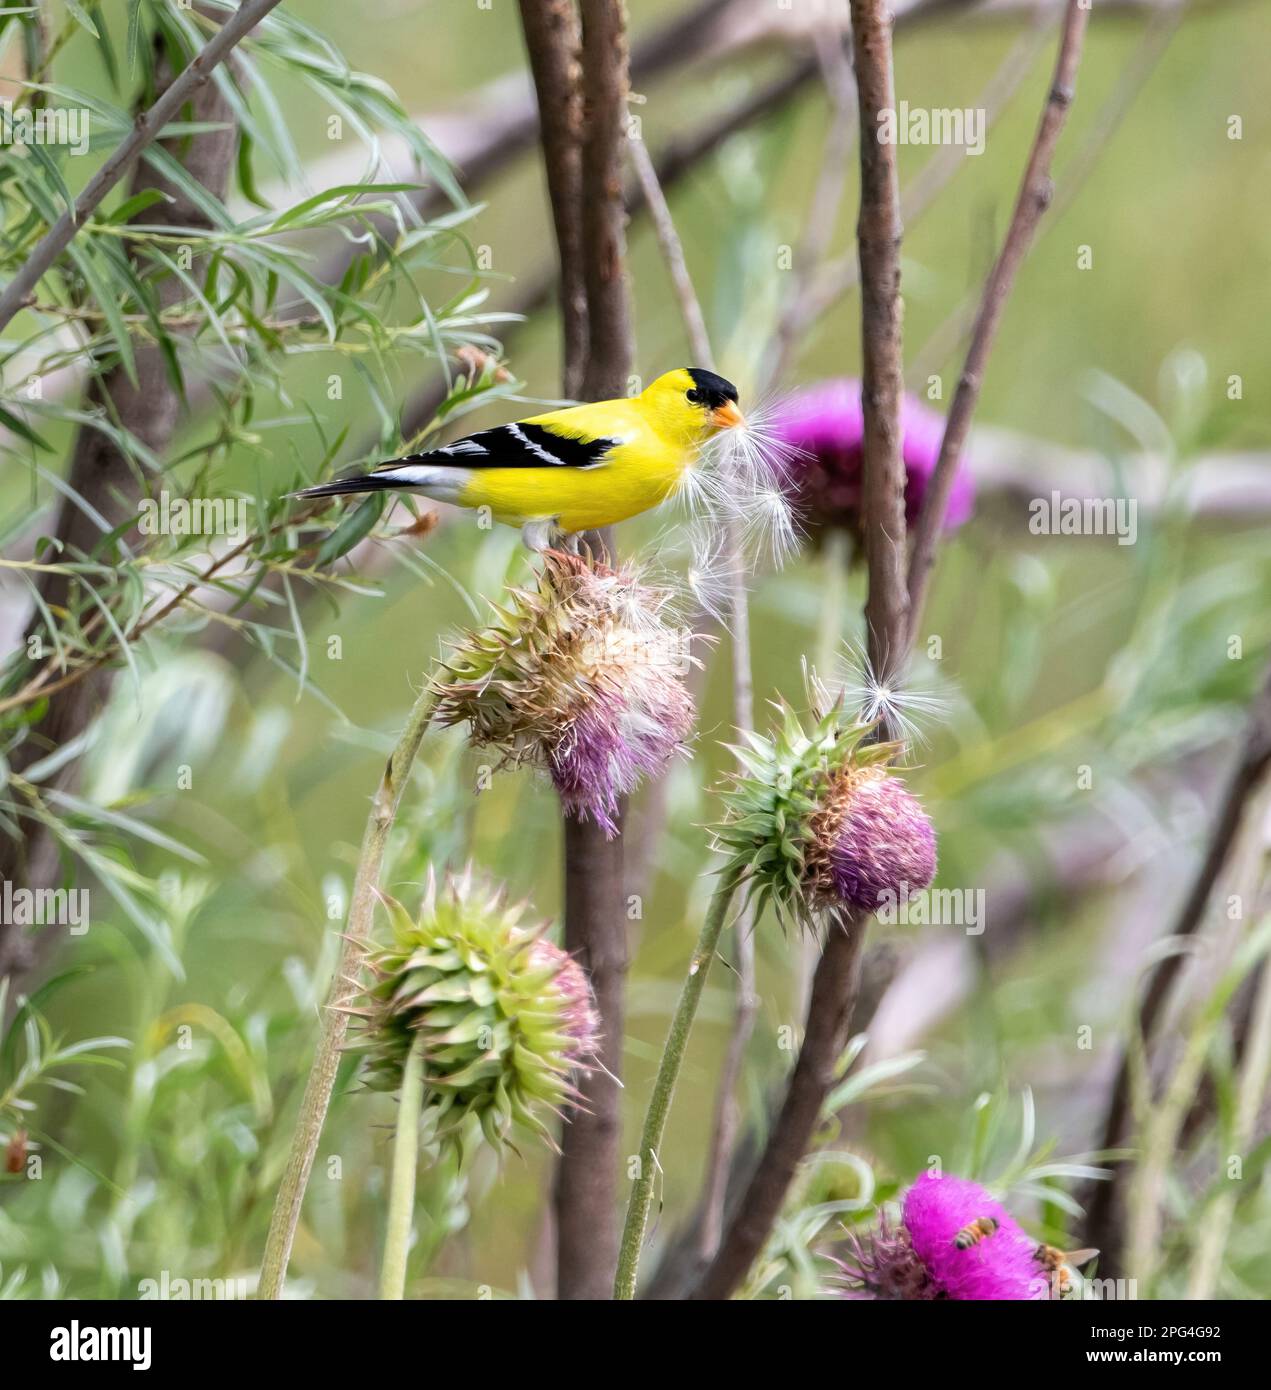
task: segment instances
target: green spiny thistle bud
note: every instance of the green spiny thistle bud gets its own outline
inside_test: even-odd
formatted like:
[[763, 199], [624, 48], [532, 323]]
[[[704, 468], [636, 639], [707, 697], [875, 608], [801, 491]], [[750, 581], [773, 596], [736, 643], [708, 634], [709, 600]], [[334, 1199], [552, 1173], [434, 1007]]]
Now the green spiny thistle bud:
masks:
[[529, 763], [546, 769], [568, 814], [595, 821], [612, 837], [621, 798], [633, 792], [642, 776], [658, 776], [691, 732], [694, 710], [681, 678], [691, 662], [688, 634], [666, 622], [672, 593], [643, 582], [638, 576], [557, 551], [544, 552], [534, 589], [513, 589], [507, 607], [497, 607], [495, 624], [462, 637], [433, 682], [438, 724], [468, 724], [472, 746], [497, 749], [505, 765]]
[[495, 1147], [508, 1143], [516, 1125], [554, 1143], [542, 1112], [557, 1112], [576, 1095], [573, 1076], [590, 1064], [598, 1042], [598, 1019], [585, 973], [571, 957], [542, 937], [543, 927], [524, 924], [524, 905], [514, 905], [469, 870], [438, 885], [431, 876], [417, 920], [397, 901], [383, 897], [393, 929], [393, 942], [372, 952], [367, 962], [374, 977], [366, 996], [361, 1044], [370, 1055], [364, 1078], [373, 1089], [398, 1090], [411, 1045], [422, 1036], [425, 1115], [436, 1138], [461, 1138], [474, 1121]]
[[716, 833], [719, 846], [729, 857], [726, 871], [741, 874], [760, 909], [771, 899], [781, 923], [810, 924], [818, 909], [837, 906], [874, 912], [891, 892], [903, 898], [928, 886], [935, 872], [935, 834], [919, 803], [885, 767], [898, 750], [898, 744], [866, 741], [874, 725], [846, 720], [839, 702], [807, 727], [787, 705], [779, 706], [780, 722], [772, 735], [746, 734], [746, 746], [733, 749], [743, 769], [723, 792], [728, 814]]

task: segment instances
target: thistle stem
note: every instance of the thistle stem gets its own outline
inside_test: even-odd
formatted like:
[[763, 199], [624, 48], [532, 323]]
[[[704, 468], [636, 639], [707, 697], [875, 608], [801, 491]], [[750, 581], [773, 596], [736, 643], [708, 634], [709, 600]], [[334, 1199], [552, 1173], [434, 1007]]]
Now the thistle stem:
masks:
[[[838, 528], [828, 528], [824, 538], [820, 569], [821, 598], [816, 631], [814, 670], [820, 679], [833, 685], [836, 660], [840, 652], [849, 590], [849, 580], [852, 557], [852, 540], [846, 532]], [[815, 933], [803, 933], [797, 947], [795, 962], [796, 1014], [805, 1016], [821, 952], [820, 944]]]
[[404, 1067], [399, 1097], [399, 1111], [393, 1150], [388, 1216], [380, 1286], [381, 1299], [387, 1301], [403, 1301], [416, 1185], [419, 1127], [423, 1096], [423, 1060], [424, 1038], [420, 1032], [414, 1039]]
[[398, 742], [384, 769], [368, 818], [356, 873], [343, 946], [321, 1022], [321, 1033], [305, 1089], [286, 1166], [274, 1206], [259, 1280], [258, 1299], [280, 1299], [307, 1184], [325, 1121], [348, 1026], [346, 1010], [358, 990], [357, 978], [373, 915], [374, 897], [388, 840], [404, 788], [434, 709], [431, 690], [426, 686], [416, 700]]
[[659, 1152], [675, 1088], [701, 995], [740, 877], [740, 871], [732, 871], [721, 882], [712, 899], [696, 945], [669, 1030], [646, 1115], [639, 1152], [639, 1174], [633, 1185], [620, 1248], [614, 1291], [615, 1300], [634, 1299], [640, 1256], [652, 1201]]

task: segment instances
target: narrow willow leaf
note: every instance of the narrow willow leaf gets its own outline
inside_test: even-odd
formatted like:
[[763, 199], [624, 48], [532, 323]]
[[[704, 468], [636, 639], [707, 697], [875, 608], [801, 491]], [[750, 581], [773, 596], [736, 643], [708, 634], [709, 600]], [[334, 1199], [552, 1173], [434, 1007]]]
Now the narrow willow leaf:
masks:
[[347, 510], [339, 523], [326, 539], [320, 548], [315, 562], [317, 568], [324, 569], [347, 553], [371, 532], [382, 514], [385, 502], [384, 493], [372, 493], [355, 507]]

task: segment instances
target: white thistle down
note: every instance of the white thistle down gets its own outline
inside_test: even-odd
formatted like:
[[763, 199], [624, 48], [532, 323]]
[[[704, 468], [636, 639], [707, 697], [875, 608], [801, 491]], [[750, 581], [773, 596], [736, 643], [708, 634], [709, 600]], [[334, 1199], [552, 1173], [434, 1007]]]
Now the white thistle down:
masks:
[[[790, 466], [800, 451], [783, 440], [773, 428], [777, 402], [764, 400], [748, 412], [746, 426], [720, 431], [705, 444], [693, 465], [682, 473], [676, 497], [691, 519], [688, 535], [690, 545], [689, 588], [704, 610], [717, 619], [726, 618], [737, 565], [750, 572], [764, 564], [779, 569], [798, 544], [800, 534], [790, 502]], [[728, 538], [737, 537], [737, 548]]]
[[861, 722], [891, 730], [893, 735], [907, 744], [921, 746], [928, 741], [928, 727], [946, 719], [953, 705], [950, 700], [933, 689], [904, 685], [898, 675], [882, 681], [873, 668], [866, 649], [848, 641], [827, 680], [814, 671], [808, 671], [808, 683], [816, 704], [823, 708], [840, 702], [845, 709], [858, 709]]

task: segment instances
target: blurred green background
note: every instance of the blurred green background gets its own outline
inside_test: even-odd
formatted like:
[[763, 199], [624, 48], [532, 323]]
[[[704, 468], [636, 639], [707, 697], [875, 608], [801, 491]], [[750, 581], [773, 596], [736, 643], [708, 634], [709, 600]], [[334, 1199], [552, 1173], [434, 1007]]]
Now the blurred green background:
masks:
[[[1271, 563], [1262, 516], [1237, 525], [1196, 520], [1179, 504], [1139, 518], [1139, 542], [1030, 536], [1020, 507], [985, 490], [975, 519], [946, 546], [925, 624], [944, 649], [920, 674], [948, 703], [909, 775], [939, 827], [942, 885], [988, 888], [988, 932], [955, 948], [969, 987], [928, 1030], [920, 1006], [937, 987], [915, 975], [891, 1023], [899, 1055], [921, 1048], [830, 1143], [864, 1157], [885, 1196], [938, 1155], [994, 1175], [1017, 1149], [1030, 1089], [1037, 1107], [1035, 1144], [1068, 1155], [1088, 1149], [1140, 949], [1168, 926], [1271, 629]], [[94, 1073], [84, 1098], [44, 1093], [38, 1123], [66, 1152], [46, 1151], [44, 1191], [6, 1189], [0, 1202], [0, 1266], [55, 1267], [70, 1291], [127, 1296], [155, 1269], [226, 1275], [254, 1272], [374, 781], [412, 695], [446, 637], [527, 564], [515, 535], [454, 524], [417, 542], [433, 579], [382, 568], [366, 591], [307, 606], [311, 693], [233, 643], [158, 642], [139, 697], [122, 679], [84, 781], [91, 799], [144, 805], [147, 818], [207, 858], [197, 869], [140, 844], [136, 862], [149, 874], [171, 873], [169, 917], [185, 975], [180, 979], [110, 907], [65, 964], [88, 968], [48, 1000], [49, 1019], [63, 1035], [120, 1034], [135, 1044], [121, 1071]], [[1271, 438], [1271, 347], [1261, 290], [1271, 269], [1265, 69], [1252, 59], [1271, 45], [1271, 13], [1261, 4], [1195, 6], [1113, 133], [1102, 124], [1145, 40], [1142, 13], [1096, 12], [1056, 173], [1061, 199], [1021, 272], [986, 379], [977, 422], [1019, 432], [1018, 476], [1028, 481], [1033, 444], [1095, 451], [1115, 469], [1143, 446], [1165, 454], [1177, 479], [1215, 450], [1265, 451]], [[778, 248], [800, 245], [828, 122], [827, 99], [815, 83], [785, 111], [736, 136], [674, 189], [672, 206], [725, 375], [749, 382], [786, 288]], [[666, 825], [634, 932], [625, 1094], [632, 1149], [662, 1038], [711, 883], [706, 831], [731, 731], [727, 660], [710, 660], [693, 758], [671, 772]], [[430, 736], [394, 844], [390, 889], [409, 902], [428, 867], [473, 858], [550, 916], [560, 909], [559, 828], [551, 790], [526, 773], [503, 774], [476, 796], [477, 759], [454, 731]], [[292, 7], [425, 121], [524, 63], [515, 5], [385, 3], [374, 10], [312, 0]], [[986, 142], [904, 239], [905, 336], [911, 362], [982, 278], [1008, 218], [1051, 71], [1049, 42]], [[438, 1256], [417, 1263], [415, 1293], [525, 1290], [542, 1261], [539, 1216], [551, 1165], [531, 1151], [497, 1173], [484, 1155], [456, 1190], [444, 1173], [429, 1177], [420, 1241]], [[373, 1292], [392, 1103], [351, 1090], [338, 1098], [315, 1172], [293, 1266], [296, 1292], [357, 1297]], [[258, 446], [234, 449], [213, 486], [281, 491], [321, 448], [302, 407], [357, 441], [378, 422], [362, 380], [346, 372], [343, 400], [326, 400], [325, 377], [346, 367], [338, 353], [306, 352], [285, 364], [285, 394], [257, 409]], [[853, 571], [835, 617], [823, 613], [835, 576], [811, 548], [753, 587], [755, 693], [802, 703], [800, 654], [815, 656], [824, 622], [859, 642], [863, 576]], [[897, 95], [927, 107], [972, 107], [1029, 20], [943, 19], [897, 37]], [[733, 994], [730, 971], [712, 976], [673, 1112], [655, 1246], [664, 1242], [696, 1197]], [[642, 90], [644, 137], [654, 152], [782, 67], [783, 49], [772, 35], [738, 53], [694, 63]], [[468, 235], [491, 249], [496, 306], [555, 254], [534, 154], [475, 195], [485, 204]], [[758, 933], [761, 1009], [743, 1088], [751, 1118], [791, 1061], [782, 1030], [798, 1029], [799, 944], [764, 922]], [[630, 228], [640, 373], [647, 379], [687, 358], [684, 333], [648, 223]], [[859, 299], [849, 294], [805, 335], [784, 388], [859, 372]], [[1261, 1171], [1251, 1174], [1223, 1288], [1226, 1296], [1267, 1296], [1269, 1204]], [[515, 337], [507, 358], [530, 399], [555, 399], [560, 385], [554, 313], [545, 311]], [[1126, 842], [1108, 871], [1070, 884], [1047, 861], [1054, 836], [1071, 829]], [[298, 147], [314, 162], [329, 154], [324, 111], [308, 94], [279, 86]], [[995, 887], [1009, 864], [1038, 887], [995, 951]], [[1039, 1199], [1024, 1211], [1036, 1233], [1080, 1237], [1080, 1221]], [[73, 41], [58, 77], [71, 85], [100, 83], [89, 43]], [[896, 955], [909, 964], [946, 928], [894, 928]], [[849, 251], [857, 201], [851, 169], [832, 246]], [[1182, 1164], [1171, 1209], [1181, 1224], [1204, 1179]], [[10, 460], [0, 487], [7, 506], [26, 505], [31, 480]], [[665, 522], [645, 519], [621, 528], [625, 553], [648, 546]], [[639, 2], [630, 16], [637, 39], [678, 6]], [[1068, 203], [1066, 179], [1090, 141], [1106, 145]], [[951, 394], [960, 358], [957, 346], [930, 367]], [[423, 383], [411, 359], [390, 385], [401, 400]], [[1170, 1247], [1165, 1291], [1186, 1266], [1186, 1236]], [[855, 1170], [834, 1175], [833, 1197], [861, 1191]], [[902, 182], [931, 155], [902, 148]], [[195, 1025], [192, 1053], [172, 1040], [183, 1019]], [[1081, 1026], [1094, 1028], [1094, 1054], [1076, 1050]], [[1243, 378], [1243, 399], [1227, 399], [1229, 375]], [[500, 402], [473, 422], [512, 417]]]

